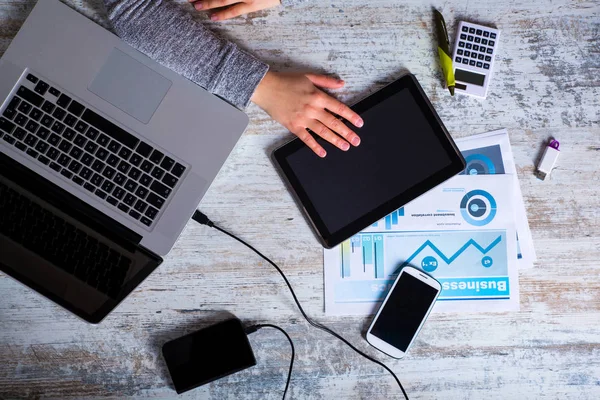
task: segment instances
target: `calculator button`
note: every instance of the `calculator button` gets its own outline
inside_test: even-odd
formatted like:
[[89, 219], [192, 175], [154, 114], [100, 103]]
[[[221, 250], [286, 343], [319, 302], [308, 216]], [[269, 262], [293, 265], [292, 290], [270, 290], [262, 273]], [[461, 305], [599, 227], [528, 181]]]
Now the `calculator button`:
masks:
[[460, 41], [459, 44], [458, 43], [459, 47], [464, 48], [465, 47], [465, 43], [461, 41], [461, 43]]
[[486, 39], [482, 39], [481, 42], [481, 44], [486, 45], [488, 44], [488, 40]]
[[477, 35], [481, 36], [482, 34], [483, 33], [481, 29], [478, 29], [476, 32]]
[[467, 39], [467, 40], [472, 42], [474, 39], [474, 37], [470, 35], [469, 35]]
[[462, 62], [464, 64], [468, 64], [468, 59], [464, 58]]
[[462, 57], [463, 53], [463, 50], [459, 49], [457, 51], [457, 55], [461, 55]]
[[471, 54], [471, 58], [476, 59], [477, 57], [477, 53], [473, 52]]
[[476, 32], [475, 28], [469, 28], [469, 33], [474, 34]]
[[458, 63], [462, 62], [462, 58], [457, 56], [456, 58], [455, 56], [455, 61]]
[[468, 32], [468, 27], [464, 26], [462, 28], [463, 33], [464, 32]]
[[479, 54], [478, 57], [479, 60], [483, 60], [484, 59], [484, 55], [483, 54]]
[[469, 65], [471, 66], [475, 66], [476, 64], [475, 60], [470, 60]]
[[477, 45], [473, 45], [473, 50], [478, 51], [479, 50], [479, 46]]
[[486, 63], [484, 63], [483, 66], [484, 69], [489, 69], [490, 65]]
[[490, 33], [490, 38], [492, 39], [496, 39], [496, 34], [494, 33]]
[[480, 45], [479, 51], [483, 53], [485, 53], [487, 49], [485, 48], [487, 47], [481, 46]]
[[475, 41], [476, 43], [480, 43], [481, 42], [481, 38], [479, 37], [475, 37]]
[[461, 34], [460, 37], [461, 38], [459, 39], [466, 40], [467, 36], [466, 34]]
[[471, 53], [469, 52], [471, 51], [465, 51], [464, 54], [465, 57], [469, 57]]
[[482, 66], [482, 62], [477, 62], [476, 65], [477, 67], [481, 68]]
[[489, 46], [494, 46], [495, 44], [496, 43], [492, 40], [489, 40]]
[[466, 43], [466, 48], [468, 49], [472, 49], [472, 44], [470, 43]]
[[489, 56], [485, 56], [485, 61], [490, 62], [491, 61], [491, 57]]
[[493, 48], [489, 48], [488, 46], [487, 53], [488, 54], [492, 54], [493, 52]]
[[483, 34], [484, 37], [489, 37], [489, 32], [488, 31], [484, 31]]

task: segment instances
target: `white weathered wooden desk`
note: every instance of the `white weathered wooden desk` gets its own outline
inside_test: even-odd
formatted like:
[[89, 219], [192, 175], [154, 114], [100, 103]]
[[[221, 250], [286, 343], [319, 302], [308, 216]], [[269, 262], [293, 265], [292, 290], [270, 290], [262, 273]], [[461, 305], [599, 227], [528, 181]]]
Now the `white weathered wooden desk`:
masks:
[[[485, 102], [465, 97], [451, 98], [443, 87], [436, 58], [431, 2], [387, 0], [314, 1], [301, 7], [270, 10], [213, 26], [280, 70], [307, 69], [338, 74], [347, 81], [347, 87], [335, 94], [349, 102], [381, 87], [407, 68], [417, 76], [451, 133], [458, 137], [504, 127], [509, 131], [538, 257], [536, 268], [520, 272], [521, 312], [497, 314], [432, 315], [407, 358], [397, 362], [369, 347], [360, 335], [368, 318], [324, 318], [322, 250], [269, 160], [269, 151], [289, 134], [255, 106], [249, 108], [251, 123], [200, 206], [216, 222], [242, 236], [278, 262], [287, 273], [307, 311], [389, 365], [399, 375], [411, 398], [533, 399], [554, 398], [600, 399], [600, 5], [596, 1], [539, 0], [528, 5], [493, 0], [433, 2], [445, 15], [452, 36], [459, 19], [497, 25], [503, 31], [491, 94]], [[402, 396], [387, 372], [355, 354], [338, 341], [308, 326], [299, 314], [277, 272], [245, 248], [216, 231], [190, 224], [163, 265], [99, 326], [88, 325], [5, 276], [0, 274], [0, 398], [36, 397], [176, 397], [158, 350], [165, 341], [224, 318], [229, 311], [247, 322], [273, 322], [285, 328], [294, 339], [298, 353], [291, 384], [290, 399], [388, 399]], [[284, 386], [290, 353], [288, 343], [278, 331], [264, 329], [250, 337], [259, 363], [256, 367], [188, 393], [183, 398], [279, 399]], [[35, 0], [0, 0], [0, 54], [4, 51], [33, 6]], [[532, 172], [543, 144], [552, 135], [561, 141], [561, 157], [548, 182], [537, 181]], [[100, 23], [104, 20], [101, 0], [72, 0], [68, 3]]]

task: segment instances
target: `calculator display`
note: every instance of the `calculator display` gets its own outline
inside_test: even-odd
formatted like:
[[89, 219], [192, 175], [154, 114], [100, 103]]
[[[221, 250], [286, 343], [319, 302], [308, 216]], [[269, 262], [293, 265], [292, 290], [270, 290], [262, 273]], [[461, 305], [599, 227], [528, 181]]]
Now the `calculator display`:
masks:
[[485, 75], [475, 73], [456, 68], [455, 71], [455, 79], [459, 81], [477, 85], [483, 87], [485, 79]]

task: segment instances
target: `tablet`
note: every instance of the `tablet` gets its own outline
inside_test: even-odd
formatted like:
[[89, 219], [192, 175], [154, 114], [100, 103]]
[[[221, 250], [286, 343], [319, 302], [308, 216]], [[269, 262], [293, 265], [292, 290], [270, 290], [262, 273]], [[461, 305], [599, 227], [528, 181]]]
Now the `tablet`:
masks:
[[347, 123], [361, 138], [361, 144], [345, 153], [319, 137], [316, 141], [328, 151], [326, 158], [320, 158], [298, 138], [275, 150], [271, 156], [317, 233], [324, 247], [331, 248], [441, 183], [465, 169], [465, 162], [457, 147], [414, 76], [407, 74], [351, 107], [364, 121], [364, 126], [359, 129]]

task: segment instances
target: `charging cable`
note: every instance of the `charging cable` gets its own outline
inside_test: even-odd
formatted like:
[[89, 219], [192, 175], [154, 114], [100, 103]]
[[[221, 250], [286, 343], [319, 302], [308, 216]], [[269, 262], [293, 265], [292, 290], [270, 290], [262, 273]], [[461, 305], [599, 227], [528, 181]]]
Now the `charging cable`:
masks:
[[264, 327], [268, 327], [276, 329], [280, 331], [285, 335], [289, 342], [292, 350], [291, 358], [287, 380], [282, 399], [285, 399], [286, 394], [288, 390], [292, 372], [295, 355], [295, 350], [293, 342], [290, 337], [284, 329], [272, 324], [258, 324], [249, 327], [245, 329], [245, 334], [250, 334]]
[[241, 239], [216, 225], [204, 214], [197, 209], [192, 216], [193, 220], [201, 224], [206, 225], [219, 231], [231, 237], [249, 248], [275, 268], [279, 272], [289, 289], [298, 308], [303, 316], [309, 324], [316, 328], [326, 332], [340, 340], [356, 352], [365, 358], [382, 367], [392, 375], [400, 388], [406, 400], [408, 400], [408, 397], [400, 381], [393, 371], [389, 367], [358, 349], [344, 338], [329, 328], [311, 319], [305, 312], [297, 298], [293, 289], [287, 278], [281, 269], [272, 261], [252, 246]]

